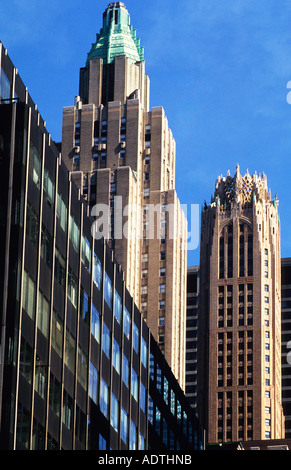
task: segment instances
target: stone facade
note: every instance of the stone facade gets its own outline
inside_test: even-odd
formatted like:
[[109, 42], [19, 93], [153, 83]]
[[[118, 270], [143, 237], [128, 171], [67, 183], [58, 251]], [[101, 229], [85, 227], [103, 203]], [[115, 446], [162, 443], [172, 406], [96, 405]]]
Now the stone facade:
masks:
[[[134, 61], [131, 54], [117, 55], [104, 57], [104, 50], [107, 34], [112, 36], [112, 41], [116, 44], [115, 32], [128, 46], [132, 32], [124, 5], [118, 2], [110, 5], [104, 14], [103, 30], [97, 38], [97, 42], [90, 52], [86, 66], [80, 70], [79, 96], [75, 98], [74, 106], [64, 108], [63, 117], [62, 154], [66, 164], [75, 175], [82, 193], [86, 194], [91, 206], [102, 203], [110, 206], [108, 217], [109, 232], [108, 236], [117, 260], [121, 265], [125, 274], [126, 284], [137, 305], [141, 310], [155, 338], [164, 352], [166, 358], [183, 389], [185, 382], [185, 352], [187, 252], [180, 247], [187, 237], [187, 222], [175, 191], [175, 142], [162, 106], [149, 109], [149, 80], [145, 72], [145, 64], [143, 60]], [[117, 237], [116, 218], [121, 211], [124, 215], [122, 223], [127, 223], [128, 232], [121, 239]], [[156, 232], [157, 219], [148, 219], [151, 205], [157, 210], [164, 233], [160, 235]], [[124, 214], [129, 203], [136, 204], [140, 209], [138, 213], [133, 210], [128, 214]], [[149, 236], [148, 229], [155, 227], [155, 232]], [[109, 18], [116, 24], [108, 28]], [[132, 52], [137, 40], [129, 45]], [[166, 211], [170, 206], [171, 214]]]
[[284, 437], [284, 430], [281, 395], [281, 288], [280, 227], [277, 198], [272, 199], [268, 189], [266, 176], [246, 173], [243, 177], [238, 166], [234, 176], [219, 177], [217, 181], [214, 196], [210, 205], [205, 205], [202, 215], [201, 236], [201, 303], [199, 345], [199, 413], [207, 429], [208, 442], [221, 442], [270, 438], [277, 439]]

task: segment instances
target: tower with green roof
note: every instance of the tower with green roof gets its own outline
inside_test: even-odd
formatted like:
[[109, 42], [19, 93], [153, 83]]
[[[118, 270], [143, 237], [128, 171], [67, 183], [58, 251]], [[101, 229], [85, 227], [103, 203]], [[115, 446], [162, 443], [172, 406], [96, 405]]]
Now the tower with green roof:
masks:
[[[84, 67], [80, 68], [79, 96], [75, 97], [75, 105], [63, 109], [62, 156], [90, 207], [100, 203], [109, 208], [106, 217], [108, 230], [105, 236], [124, 272], [127, 287], [141, 311], [182, 388], [185, 384], [186, 304], [186, 286], [187, 252], [180, 247], [187, 234], [187, 223], [175, 190], [175, 142], [162, 106], [149, 108], [150, 81], [145, 71], [144, 51], [131, 24], [129, 14], [123, 2], [110, 3], [103, 14], [103, 24], [86, 58]], [[150, 223], [146, 219], [150, 205], [165, 209], [171, 206], [172, 212], [168, 222], [174, 230], [177, 238], [170, 238], [165, 219], [162, 234], [155, 232], [152, 239], [147, 232]], [[131, 205], [141, 209], [139, 214], [135, 211], [125, 212]], [[121, 213], [123, 223], [120, 231], [117, 221]]]

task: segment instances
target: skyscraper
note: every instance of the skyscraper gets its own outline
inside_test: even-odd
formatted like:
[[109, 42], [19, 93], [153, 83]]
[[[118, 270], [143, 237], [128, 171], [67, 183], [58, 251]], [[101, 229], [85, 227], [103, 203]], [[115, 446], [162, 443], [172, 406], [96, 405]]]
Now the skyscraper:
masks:
[[201, 281], [199, 354], [199, 415], [207, 427], [207, 442], [220, 442], [255, 439], [280, 438], [284, 436], [281, 390], [281, 291], [280, 228], [277, 197], [272, 199], [268, 189], [266, 176], [247, 173], [242, 176], [238, 165], [234, 176], [219, 177], [216, 183], [214, 196], [209, 204], [204, 206], [201, 224], [201, 250], [200, 269]]
[[120, 2], [109, 3], [103, 15], [103, 25], [88, 54], [86, 64], [80, 71], [79, 95], [73, 106], [64, 108], [63, 117], [62, 151], [63, 157], [82, 193], [86, 196], [91, 207], [98, 207], [97, 217], [101, 203], [106, 213], [102, 217], [102, 228], [107, 227], [105, 236], [109, 241], [117, 259], [124, 271], [127, 287], [134, 298], [180, 384], [184, 389], [185, 375], [186, 282], [186, 251], [181, 247], [187, 236], [187, 223], [175, 190], [175, 142], [162, 106], [149, 109], [149, 79], [145, 72], [144, 52], [130, 23], [130, 16], [124, 4]]
[[291, 387], [290, 389], [291, 381], [291, 258], [283, 258], [281, 261], [282, 271], [281, 269], [282, 277], [281, 281], [282, 283], [282, 358], [282, 398], [285, 421], [285, 438], [291, 438]]
[[0, 44], [0, 298], [0, 448], [4, 450], [127, 450], [190, 450], [203, 448], [203, 431], [190, 405], [127, 288], [122, 271], [105, 239], [97, 240], [92, 237], [91, 227], [94, 220], [87, 215], [87, 202], [80, 194], [38, 110], [1, 42]]

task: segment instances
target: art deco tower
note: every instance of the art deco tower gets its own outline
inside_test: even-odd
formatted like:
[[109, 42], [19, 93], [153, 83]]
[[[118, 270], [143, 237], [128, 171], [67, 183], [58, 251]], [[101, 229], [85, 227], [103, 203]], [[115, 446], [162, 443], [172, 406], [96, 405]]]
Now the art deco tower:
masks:
[[238, 166], [234, 176], [219, 177], [216, 183], [214, 196], [210, 205], [205, 205], [202, 215], [201, 236], [201, 278], [199, 376], [199, 412], [207, 428], [208, 442], [244, 441], [249, 440], [274, 439], [284, 437], [284, 429], [281, 398], [281, 323], [280, 286], [281, 282], [280, 267], [280, 228], [277, 198], [272, 199], [268, 189], [266, 176], [246, 174], [242, 177]]
[[[103, 15], [103, 26], [88, 54], [86, 64], [80, 71], [79, 96], [75, 98], [75, 105], [63, 109], [62, 155], [81, 191], [88, 199], [90, 207], [100, 203], [110, 208], [105, 218], [108, 225], [108, 238], [117, 260], [121, 265], [125, 274], [127, 287], [144, 316], [153, 334], [163, 350], [166, 358], [179, 382], [184, 388], [186, 292], [186, 251], [181, 249], [181, 242], [187, 238], [187, 223], [175, 191], [175, 143], [162, 106], [149, 109], [149, 80], [146, 74], [143, 49], [130, 23], [129, 14], [123, 2], [110, 3]], [[158, 210], [152, 219], [147, 216], [153, 204]], [[149, 236], [148, 230], [154, 226], [154, 236]], [[138, 206], [142, 211], [135, 210], [130, 204]], [[160, 235], [156, 230], [157, 226], [163, 228]], [[172, 237], [169, 229], [170, 221], [172, 230]], [[123, 224], [119, 223], [121, 214]], [[171, 218], [168, 210], [171, 206]]]

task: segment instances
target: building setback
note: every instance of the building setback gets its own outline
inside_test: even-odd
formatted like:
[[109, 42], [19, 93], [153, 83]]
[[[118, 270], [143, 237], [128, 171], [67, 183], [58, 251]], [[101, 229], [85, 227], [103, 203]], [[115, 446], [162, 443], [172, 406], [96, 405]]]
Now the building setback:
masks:
[[[185, 385], [186, 282], [187, 270], [187, 250], [181, 248], [187, 237], [187, 222], [175, 190], [175, 142], [164, 111], [162, 107], [149, 108], [150, 80], [145, 72], [144, 52], [130, 23], [130, 16], [123, 3], [115, 2], [109, 4], [103, 15], [103, 25], [87, 57], [86, 65], [80, 69], [79, 95], [75, 99], [74, 106], [65, 107], [63, 113], [62, 154], [68, 168], [75, 173], [74, 179], [92, 207], [98, 203], [110, 208], [102, 220], [106, 219], [107, 230], [106, 236], [124, 272], [127, 287], [144, 316], [151, 331], [163, 350], [166, 358], [183, 389]], [[132, 204], [139, 210], [127, 209]], [[122, 225], [118, 223], [122, 214]]]
[[[93, 219], [88, 217], [88, 205], [74, 182], [35, 105], [1, 42], [0, 44], [0, 243], [0, 293], [1, 297], [0, 352], [0, 441], [2, 449], [144, 449], [165, 446], [169, 449], [190, 449], [203, 447], [203, 432], [191, 408], [126, 286], [124, 275], [105, 239], [95, 240], [91, 232]], [[163, 399], [156, 389], [159, 378], [169, 385], [167, 390], [163, 384]], [[151, 379], [150, 364], [156, 375]]]
[[272, 199], [267, 186], [266, 176], [246, 173], [243, 177], [238, 166], [234, 176], [219, 177], [216, 184], [214, 197], [209, 205], [205, 204], [202, 215], [201, 230], [201, 247], [200, 268], [201, 288], [199, 326], [199, 372], [198, 376], [199, 398], [199, 417], [206, 428], [208, 443], [221, 442], [272, 439], [284, 438], [284, 425], [281, 392], [281, 284], [280, 229], [277, 198]]

